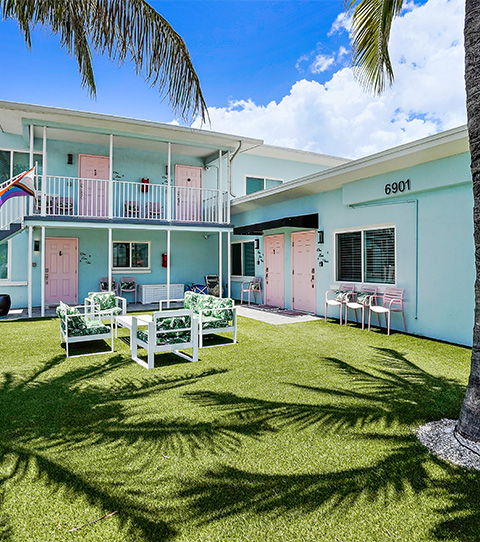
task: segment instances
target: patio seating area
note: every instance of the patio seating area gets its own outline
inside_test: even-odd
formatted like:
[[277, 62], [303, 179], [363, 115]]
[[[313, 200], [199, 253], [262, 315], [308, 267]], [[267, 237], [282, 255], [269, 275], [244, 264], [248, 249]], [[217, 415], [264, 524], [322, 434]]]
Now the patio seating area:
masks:
[[[0, 362], [2, 490], [1, 527], [11, 541], [64, 539], [69, 530], [104, 518], [81, 529], [82, 541], [183, 541], [324, 541], [432, 540], [474, 541], [478, 536], [480, 473], [462, 469], [432, 456], [416, 439], [415, 429], [427, 421], [457, 418], [469, 373], [470, 349], [394, 332], [388, 337], [384, 329], [372, 328], [370, 334], [354, 323], [346, 327], [319, 318], [282, 325], [274, 325], [238, 315], [238, 344], [200, 350], [199, 361], [193, 364], [167, 352], [155, 357], [155, 371], [141, 371], [131, 357], [127, 329], [121, 329], [112, 354], [107, 340], [103, 354], [67, 359], [59, 341], [59, 318], [3, 320]], [[100, 345], [87, 342], [75, 346], [95, 353]], [[242, 310], [260, 313], [257, 309], [242, 306]]]

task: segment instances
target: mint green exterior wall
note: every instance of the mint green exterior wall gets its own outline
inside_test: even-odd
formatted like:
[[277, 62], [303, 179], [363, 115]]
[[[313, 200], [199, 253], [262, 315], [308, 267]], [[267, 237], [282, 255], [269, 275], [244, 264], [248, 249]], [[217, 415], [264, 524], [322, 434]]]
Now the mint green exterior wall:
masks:
[[255, 176], [288, 181], [295, 179], [324, 170], [327, 166], [322, 166], [315, 164], [311, 164], [285, 159], [280, 159], [258, 156], [247, 153], [237, 155], [233, 163], [232, 186], [233, 193], [236, 197], [246, 195], [245, 184], [245, 180], [246, 176]]
[[[260, 222], [286, 216], [319, 213], [319, 229], [325, 231], [325, 243], [317, 245], [316, 290], [316, 313], [323, 316], [325, 310], [324, 295], [326, 290], [336, 285], [334, 271], [334, 231], [342, 229], [393, 225], [396, 232], [396, 286], [404, 289], [408, 332], [471, 346], [472, 338], [474, 302], [473, 293], [475, 276], [473, 234], [473, 199], [469, 168], [470, 155], [464, 154], [412, 167], [389, 174], [346, 184], [343, 188], [307, 197], [294, 199], [287, 195], [286, 201], [249, 212], [232, 215], [232, 221], [238, 226]], [[269, 230], [264, 234], [285, 233], [285, 307], [291, 308], [291, 229]], [[394, 197], [385, 195], [384, 184], [409, 178], [412, 189]], [[403, 329], [401, 315], [393, 315], [392, 328]], [[262, 262], [256, 268], [256, 276], [264, 276], [264, 266]], [[338, 317], [338, 311], [330, 310], [329, 315]], [[239, 287], [237, 282], [234, 293], [239, 298]], [[260, 252], [263, 257], [263, 238], [260, 244]], [[240, 235], [231, 238], [238, 241]]]

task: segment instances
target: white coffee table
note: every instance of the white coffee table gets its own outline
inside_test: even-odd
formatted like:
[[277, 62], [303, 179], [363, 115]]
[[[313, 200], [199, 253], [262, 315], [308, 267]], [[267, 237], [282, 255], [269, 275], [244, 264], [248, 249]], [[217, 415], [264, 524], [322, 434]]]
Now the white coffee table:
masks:
[[[118, 336], [118, 327], [123, 327], [129, 329], [131, 335], [132, 328], [133, 316], [125, 315], [121, 315], [116, 317], [117, 331], [117, 338]], [[148, 326], [148, 323], [152, 321], [152, 315], [147, 314], [145, 315], [135, 315], [137, 322], [138, 327], [144, 326]], [[131, 336], [130, 339], [131, 341]]]

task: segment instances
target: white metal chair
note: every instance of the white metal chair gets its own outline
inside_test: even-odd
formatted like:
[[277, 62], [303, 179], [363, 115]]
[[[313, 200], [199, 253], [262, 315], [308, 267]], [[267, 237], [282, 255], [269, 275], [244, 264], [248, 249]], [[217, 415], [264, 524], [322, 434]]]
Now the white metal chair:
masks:
[[[199, 342], [198, 338], [199, 324], [197, 319], [190, 310], [163, 311], [153, 313], [151, 322], [148, 322], [148, 330], [138, 330], [139, 322], [136, 316], [132, 316], [131, 345], [131, 355], [133, 360], [147, 369], [154, 369], [154, 359], [155, 353], [170, 352], [190, 361], [198, 361]], [[147, 350], [147, 362], [138, 357], [138, 348], [143, 348]], [[193, 351], [191, 357], [179, 351], [190, 347]]]
[[357, 310], [361, 310], [362, 316], [361, 315], [362, 330], [364, 329], [365, 321], [365, 310], [368, 306], [369, 299], [372, 295], [376, 295], [379, 287], [366, 284], [367, 285], [362, 285], [360, 291], [355, 294], [353, 298], [354, 299], [346, 300], [345, 305], [345, 326], [348, 322], [348, 310], [350, 309], [354, 310], [355, 318], [358, 324]]
[[248, 293], [248, 303], [250, 306], [250, 297], [253, 293], [253, 298], [254, 304], [256, 301], [256, 295], [258, 294], [260, 297], [260, 303], [262, 303], [261, 277], [256, 277], [250, 281], [246, 281], [241, 283], [241, 304], [243, 304], [244, 298], [244, 293]]
[[[380, 326], [380, 314], [384, 314], [385, 316], [387, 328], [387, 335], [390, 335], [391, 313], [394, 312], [401, 312], [403, 317], [404, 326], [405, 332], [407, 332], [406, 321], [404, 311], [404, 289], [387, 287], [383, 295], [370, 296], [369, 301], [369, 309], [368, 330], [370, 331], [372, 311], [378, 315]], [[381, 298], [381, 304], [377, 304], [378, 298]]]
[[335, 307], [339, 307], [340, 315], [340, 324], [342, 324], [343, 312], [343, 306], [345, 303], [345, 294], [351, 293], [355, 293], [355, 285], [352, 283], [341, 283], [336, 290], [332, 289], [325, 292], [325, 323], [327, 319], [328, 306]]

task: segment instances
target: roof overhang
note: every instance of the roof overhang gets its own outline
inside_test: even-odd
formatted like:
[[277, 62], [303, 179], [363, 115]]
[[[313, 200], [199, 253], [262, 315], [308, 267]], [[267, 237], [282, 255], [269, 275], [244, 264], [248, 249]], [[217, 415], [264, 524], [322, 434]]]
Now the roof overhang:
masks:
[[237, 235], [262, 235], [265, 230], [283, 228], [318, 229], [318, 213], [313, 214], [285, 217], [273, 220], [234, 228], [233, 233]]
[[365, 157], [303, 177], [263, 191], [237, 198], [232, 201], [231, 213], [236, 214], [282, 202], [288, 199], [304, 197], [341, 188], [345, 184], [363, 179], [369, 178], [455, 155], [464, 153], [469, 151], [467, 126], [462, 126], [435, 135]]
[[105, 145], [109, 145], [109, 136], [114, 135], [114, 145], [118, 147], [138, 148], [160, 152], [166, 152], [169, 143], [173, 144], [175, 153], [191, 155], [204, 158], [209, 156], [216, 150], [235, 152], [241, 141], [242, 149], [248, 150], [263, 144], [262, 140], [175, 125], [108, 115], [12, 102], [0, 101], [0, 121], [3, 131], [21, 135], [28, 141], [28, 127], [33, 124], [36, 138], [42, 138], [43, 126], [48, 127], [48, 138]]

